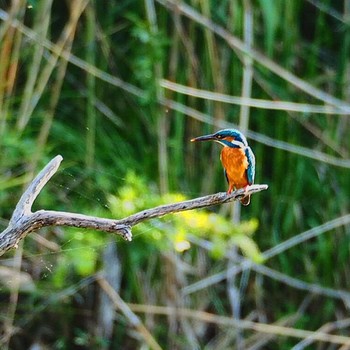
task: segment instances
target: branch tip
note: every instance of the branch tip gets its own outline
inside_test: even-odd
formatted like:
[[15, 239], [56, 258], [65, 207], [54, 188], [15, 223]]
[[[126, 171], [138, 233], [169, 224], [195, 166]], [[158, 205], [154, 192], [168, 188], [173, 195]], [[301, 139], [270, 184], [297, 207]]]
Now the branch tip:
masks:
[[121, 236], [122, 236], [124, 240], [131, 242], [132, 241], [132, 237], [131, 226], [126, 225], [125, 228], [124, 228], [120, 230], [121, 234]]

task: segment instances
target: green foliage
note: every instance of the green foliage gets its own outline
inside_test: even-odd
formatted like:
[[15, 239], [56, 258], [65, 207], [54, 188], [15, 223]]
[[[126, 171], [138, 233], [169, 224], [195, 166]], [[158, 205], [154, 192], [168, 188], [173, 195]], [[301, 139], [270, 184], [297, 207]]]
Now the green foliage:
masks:
[[165, 55], [165, 49], [168, 44], [169, 46], [169, 41], [162, 31], [152, 31], [150, 24], [146, 21], [132, 13], [131, 13], [126, 16], [128, 20], [130, 20], [132, 24], [131, 36], [133, 40], [132, 69], [137, 83], [143, 88], [145, 93], [140, 102], [146, 105], [149, 104], [154, 104], [156, 97], [156, 92], [158, 84], [154, 78], [155, 76], [155, 64], [163, 62]]
[[281, 16], [281, 12], [282, 4], [280, 0], [259, 0], [264, 20], [265, 32], [264, 30], [266, 47], [269, 56], [272, 56], [275, 45], [275, 41], [277, 37], [277, 31], [279, 28], [279, 21], [283, 19], [283, 16]]
[[99, 257], [104, 240], [99, 233], [90, 231], [74, 229], [70, 229], [65, 232], [65, 242], [63, 246], [63, 251], [56, 263], [54, 271], [51, 276], [53, 284], [55, 288], [63, 288], [70, 279], [76, 279], [76, 277], [83, 277], [88, 276], [96, 272], [97, 266], [97, 261]]

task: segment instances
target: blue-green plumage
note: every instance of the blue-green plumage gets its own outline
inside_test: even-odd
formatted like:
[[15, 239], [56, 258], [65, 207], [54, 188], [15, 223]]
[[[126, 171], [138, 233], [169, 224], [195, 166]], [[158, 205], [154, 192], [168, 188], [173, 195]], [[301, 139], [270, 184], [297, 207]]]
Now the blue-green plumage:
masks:
[[248, 146], [245, 150], [245, 152], [248, 162], [247, 174], [247, 178], [248, 182], [250, 185], [254, 183], [255, 173], [255, 157], [250, 147]]

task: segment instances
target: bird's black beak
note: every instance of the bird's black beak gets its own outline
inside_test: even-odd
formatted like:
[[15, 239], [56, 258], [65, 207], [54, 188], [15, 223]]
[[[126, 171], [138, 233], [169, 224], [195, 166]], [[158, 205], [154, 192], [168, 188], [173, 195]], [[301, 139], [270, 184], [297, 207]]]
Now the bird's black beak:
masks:
[[217, 138], [213, 135], [215, 134], [210, 134], [208, 135], [201, 136], [194, 138], [193, 139], [192, 137], [191, 142], [204, 141], [214, 140]]

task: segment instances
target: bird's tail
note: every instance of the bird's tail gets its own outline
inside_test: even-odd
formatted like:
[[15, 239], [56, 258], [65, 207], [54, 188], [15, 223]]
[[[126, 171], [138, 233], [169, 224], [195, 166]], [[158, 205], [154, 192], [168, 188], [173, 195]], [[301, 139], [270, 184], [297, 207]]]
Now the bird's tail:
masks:
[[250, 195], [248, 195], [240, 199], [241, 204], [245, 206], [249, 205], [250, 201]]

